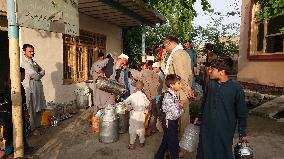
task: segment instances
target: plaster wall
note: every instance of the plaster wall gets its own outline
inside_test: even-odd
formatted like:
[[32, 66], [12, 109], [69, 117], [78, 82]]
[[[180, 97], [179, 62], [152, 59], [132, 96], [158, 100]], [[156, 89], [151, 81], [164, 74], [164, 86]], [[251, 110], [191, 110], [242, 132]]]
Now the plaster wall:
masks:
[[[73, 92], [75, 89], [84, 87], [86, 86], [93, 87], [93, 83], [87, 83], [83, 82], [74, 84], [67, 85], [63, 85], [63, 41], [61, 33], [56, 33], [22, 27], [20, 29], [20, 47], [26, 43], [32, 44], [35, 48], [35, 55], [34, 60], [45, 70], [46, 74], [42, 79], [46, 101], [67, 102], [75, 99], [75, 96]], [[108, 53], [120, 54], [122, 50], [122, 29], [109, 23], [106, 23], [81, 14], [80, 15], [80, 29], [92, 32], [97, 33], [103, 34], [107, 36], [107, 40], [106, 49]]]
[[249, 15], [250, 17], [251, 2], [247, 0], [243, 0], [242, 3], [241, 21], [240, 36], [240, 48], [238, 64], [238, 81], [253, 83], [278, 87], [284, 87], [284, 60], [264, 60], [266, 61], [260, 60], [248, 60], [247, 56], [248, 54], [248, 49], [249, 45], [252, 45], [249, 35], [250, 22]]

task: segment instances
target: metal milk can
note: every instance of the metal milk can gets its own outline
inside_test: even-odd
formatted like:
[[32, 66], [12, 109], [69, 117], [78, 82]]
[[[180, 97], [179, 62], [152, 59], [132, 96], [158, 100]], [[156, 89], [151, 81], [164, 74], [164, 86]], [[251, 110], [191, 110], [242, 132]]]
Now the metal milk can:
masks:
[[129, 111], [128, 113], [127, 108], [124, 102], [120, 102], [115, 104], [116, 111], [118, 118], [118, 125], [119, 133], [126, 133], [128, 131], [129, 125]]
[[114, 105], [108, 105], [103, 111], [102, 115], [100, 117], [100, 121], [99, 128], [100, 126], [99, 137], [99, 141], [106, 144], [108, 143], [112, 143], [118, 141], [119, 137], [118, 132], [118, 119], [116, 114], [115, 111]]

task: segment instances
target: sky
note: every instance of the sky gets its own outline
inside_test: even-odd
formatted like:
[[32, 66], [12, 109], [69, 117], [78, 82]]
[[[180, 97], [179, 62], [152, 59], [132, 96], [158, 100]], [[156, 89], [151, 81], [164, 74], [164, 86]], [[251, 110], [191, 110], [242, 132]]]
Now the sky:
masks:
[[[232, 5], [233, 5], [235, 0], [212, 0], [208, 0], [209, 3], [215, 11], [220, 12], [223, 14], [225, 14], [228, 12], [234, 11], [235, 10], [233, 6], [229, 6]], [[210, 17], [209, 15], [205, 15], [203, 10], [202, 9], [200, 0], [197, 0], [195, 4], [194, 5], [195, 10], [197, 11], [198, 15], [193, 21], [194, 25], [198, 25], [205, 26], [207, 25], [210, 19]], [[224, 22], [230, 23], [235, 22], [240, 23], [240, 19], [239, 15], [224, 19]], [[239, 9], [241, 8], [241, 4], [242, 0], [236, 0], [238, 2], [237, 5]]]

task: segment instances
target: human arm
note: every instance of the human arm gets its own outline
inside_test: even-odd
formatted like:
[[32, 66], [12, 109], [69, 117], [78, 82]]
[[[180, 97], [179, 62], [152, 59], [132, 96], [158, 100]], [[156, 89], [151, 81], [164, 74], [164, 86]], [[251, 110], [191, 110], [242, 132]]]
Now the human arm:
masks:
[[180, 106], [179, 101], [177, 97], [169, 93], [165, 93], [162, 103], [162, 108], [165, 113], [166, 113], [166, 118], [170, 120], [175, 120], [179, 118], [183, 113], [184, 111]]
[[130, 95], [125, 101], [124, 99], [124, 102], [126, 106], [128, 111], [134, 110], [133, 109], [133, 108], [131, 104], [132, 98], [134, 96]]
[[246, 105], [245, 99], [245, 95], [243, 89], [241, 88], [240, 87], [237, 91], [236, 96], [236, 100], [235, 98], [236, 103], [235, 105], [237, 121], [238, 121], [238, 130], [240, 138], [243, 138], [247, 136], [246, 132], [247, 120], [248, 113], [248, 109]]

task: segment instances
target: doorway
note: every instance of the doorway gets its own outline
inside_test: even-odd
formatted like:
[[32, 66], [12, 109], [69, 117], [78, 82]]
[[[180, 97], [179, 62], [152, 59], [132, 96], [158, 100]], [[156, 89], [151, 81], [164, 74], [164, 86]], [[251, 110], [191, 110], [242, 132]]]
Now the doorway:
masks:
[[[10, 68], [9, 55], [9, 48], [8, 33], [9, 32], [5, 31], [0, 30], [0, 63], [0, 102], [2, 102], [2, 100], [8, 100], [6, 98], [10, 96], [9, 77]], [[5, 99], [1, 99], [2, 98], [4, 98]]]

